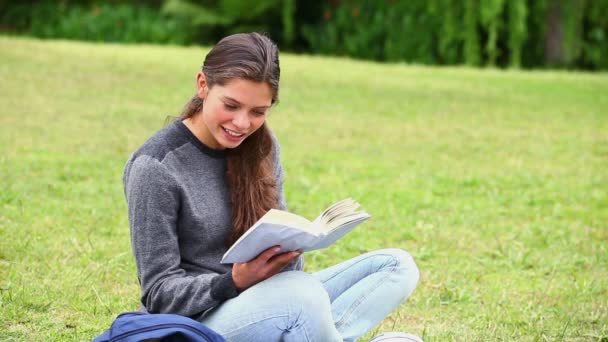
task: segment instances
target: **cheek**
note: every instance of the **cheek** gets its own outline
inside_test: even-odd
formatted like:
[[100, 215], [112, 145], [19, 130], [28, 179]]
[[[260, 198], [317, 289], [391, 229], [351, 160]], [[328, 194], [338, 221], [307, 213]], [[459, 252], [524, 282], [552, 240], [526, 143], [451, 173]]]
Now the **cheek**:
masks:
[[259, 128], [265, 121], [266, 116], [261, 116], [263, 117], [256, 117], [251, 120], [252, 125], [257, 128]]
[[223, 105], [218, 105], [214, 106], [208, 105], [203, 109], [206, 118], [208, 122], [212, 122], [218, 124], [223, 123], [232, 119], [231, 113], [225, 109]]
[[231, 112], [222, 109], [218, 109], [217, 113], [216, 111], [216, 116], [218, 123], [223, 124], [227, 122], [229, 122], [233, 120], [233, 116]]

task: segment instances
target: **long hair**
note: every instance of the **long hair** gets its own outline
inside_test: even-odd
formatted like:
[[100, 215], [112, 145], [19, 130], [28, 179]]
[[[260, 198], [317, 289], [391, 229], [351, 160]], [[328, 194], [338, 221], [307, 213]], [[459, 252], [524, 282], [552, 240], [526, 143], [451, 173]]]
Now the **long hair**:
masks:
[[[233, 230], [227, 242], [229, 246], [233, 243], [267, 211], [278, 206], [278, 193], [273, 164], [273, 141], [268, 127], [265, 122], [261, 127], [243, 141], [238, 147], [228, 150], [226, 178], [230, 194]], [[206, 56], [202, 69], [210, 89], [215, 84], [224, 85], [232, 79], [244, 79], [259, 82], [267, 82], [272, 90], [272, 105], [278, 101], [278, 91], [280, 74], [278, 50], [275, 44], [267, 37], [258, 33], [242, 33], [228, 36], [219, 41]], [[185, 120], [201, 112], [203, 107], [203, 100], [196, 95], [185, 106], [180, 118]]]

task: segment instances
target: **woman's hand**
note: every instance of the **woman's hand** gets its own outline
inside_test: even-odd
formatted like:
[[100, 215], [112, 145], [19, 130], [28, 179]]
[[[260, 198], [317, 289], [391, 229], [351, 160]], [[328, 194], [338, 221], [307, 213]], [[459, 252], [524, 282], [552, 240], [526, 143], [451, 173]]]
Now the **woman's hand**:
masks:
[[276, 246], [268, 249], [261, 253], [254, 259], [245, 263], [233, 263], [232, 274], [233, 280], [236, 287], [240, 292], [278, 273], [290, 262], [300, 255], [302, 253], [297, 251], [278, 254], [280, 250], [280, 247]]

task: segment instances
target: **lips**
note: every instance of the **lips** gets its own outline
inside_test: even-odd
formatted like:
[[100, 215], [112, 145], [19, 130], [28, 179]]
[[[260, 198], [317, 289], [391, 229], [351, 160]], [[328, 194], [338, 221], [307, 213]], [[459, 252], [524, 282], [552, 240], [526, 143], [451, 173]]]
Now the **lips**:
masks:
[[239, 142], [246, 137], [246, 133], [239, 133], [228, 129], [222, 126], [223, 134], [224, 132], [224, 137], [228, 140], [234, 142]]
[[238, 138], [243, 136], [246, 134], [242, 133], [239, 133], [228, 129], [224, 127], [222, 127], [224, 131], [230, 135], [230, 136]]

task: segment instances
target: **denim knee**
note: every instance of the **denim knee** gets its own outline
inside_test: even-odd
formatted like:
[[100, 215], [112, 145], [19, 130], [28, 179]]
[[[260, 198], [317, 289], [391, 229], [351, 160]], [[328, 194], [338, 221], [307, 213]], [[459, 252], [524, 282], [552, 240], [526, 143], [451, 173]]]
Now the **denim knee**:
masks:
[[310, 274], [302, 271], [288, 271], [276, 276], [284, 277], [285, 284], [283, 285], [289, 287], [290, 296], [287, 301], [293, 308], [297, 308], [301, 310], [305, 313], [313, 313], [316, 311], [326, 309], [331, 309], [331, 305], [328, 294], [320, 281]]
[[395, 280], [399, 282], [399, 286], [403, 289], [403, 295], [405, 300], [414, 290], [419, 280], [420, 275], [419, 270], [411, 254], [404, 250], [396, 248], [383, 249], [382, 252], [386, 253], [392, 256], [391, 264], [394, 268]]
[[314, 340], [333, 340], [332, 335], [337, 333], [335, 327], [331, 311], [331, 303], [327, 292], [320, 281], [310, 274], [300, 271], [288, 271], [275, 276], [280, 283], [282, 288], [289, 290], [289, 296], [284, 299], [286, 305], [288, 321], [285, 327], [286, 331], [297, 329], [303, 329], [307, 331], [307, 335], [311, 334], [317, 336]]

